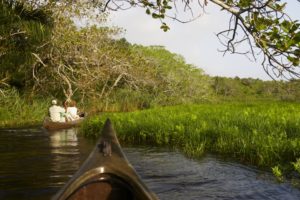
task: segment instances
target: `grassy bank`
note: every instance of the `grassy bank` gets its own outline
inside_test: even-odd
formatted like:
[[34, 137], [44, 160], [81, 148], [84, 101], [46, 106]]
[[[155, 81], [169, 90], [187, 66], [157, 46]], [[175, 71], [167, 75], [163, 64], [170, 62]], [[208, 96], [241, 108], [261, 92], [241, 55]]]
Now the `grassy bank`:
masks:
[[134, 144], [148, 144], [168, 146], [181, 149], [187, 155], [193, 157], [201, 157], [205, 152], [209, 152], [234, 158], [244, 163], [268, 168], [278, 166], [272, 170], [291, 169], [298, 165], [291, 163], [300, 157], [300, 105], [291, 103], [252, 103], [247, 104], [237, 103], [225, 103], [223, 104], [214, 104], [192, 105], [169, 107], [126, 113], [110, 113], [104, 114], [98, 117], [93, 117], [86, 121], [82, 127], [82, 131], [86, 136], [95, 137], [99, 133], [106, 118], [109, 117], [112, 121], [118, 133], [119, 139], [124, 142], [128, 142]]
[[48, 110], [50, 99], [37, 99], [30, 101], [21, 98], [17, 91], [12, 90], [4, 96], [2, 95], [0, 99], [0, 128], [12, 127], [17, 128], [15, 127], [20, 127], [36, 125], [41, 124], [44, 117], [47, 113], [47, 108]]

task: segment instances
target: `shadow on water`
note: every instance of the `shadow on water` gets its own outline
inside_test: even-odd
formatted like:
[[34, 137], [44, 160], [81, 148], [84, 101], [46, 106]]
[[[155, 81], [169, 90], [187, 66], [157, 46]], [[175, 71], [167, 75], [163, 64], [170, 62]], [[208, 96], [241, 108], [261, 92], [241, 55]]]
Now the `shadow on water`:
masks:
[[[277, 184], [271, 174], [264, 172], [239, 164], [228, 162], [224, 162], [212, 156], [208, 156], [200, 160], [194, 160], [188, 159], [181, 154], [177, 152], [159, 148], [145, 147], [126, 147], [124, 150], [126, 155], [139, 174], [148, 186], [157, 194], [160, 199], [184, 200], [201, 199], [278, 199], [286, 200], [293, 199], [300, 199], [300, 191], [291, 187], [289, 183], [281, 184]], [[66, 183], [87, 157], [94, 146], [94, 141], [86, 140], [76, 133], [76, 129], [72, 129], [54, 132], [48, 132], [38, 128], [32, 129], [0, 130], [0, 199], [10, 200], [21, 199], [49, 199]]]

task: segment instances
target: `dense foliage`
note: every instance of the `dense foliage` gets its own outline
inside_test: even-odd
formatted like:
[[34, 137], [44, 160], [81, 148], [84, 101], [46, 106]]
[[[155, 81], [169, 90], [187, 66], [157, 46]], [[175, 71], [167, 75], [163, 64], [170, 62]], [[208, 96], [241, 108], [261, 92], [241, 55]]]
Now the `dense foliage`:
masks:
[[[107, 15], [103, 13], [92, 15], [96, 10], [88, 4], [73, 3], [71, 7], [67, 1], [51, 5], [51, 13], [46, 12], [49, 6], [21, 4], [34, 13], [32, 23], [43, 21], [46, 14], [52, 19], [51, 28], [49, 25], [47, 34], [41, 34], [45, 27], [36, 30], [35, 26], [31, 27], [36, 32], [25, 31], [19, 34], [25, 37], [39, 38], [40, 34], [43, 41], [39, 41], [26, 43], [26, 47], [21, 51], [28, 56], [19, 55], [17, 48], [11, 48], [11, 54], [14, 58], [6, 60], [7, 54], [3, 53], [2, 57], [6, 62], [0, 62], [0, 75], [2, 95], [6, 95], [5, 89], [15, 86], [23, 97], [30, 99], [43, 96], [62, 99], [73, 98], [83, 103], [97, 105], [94, 110], [129, 110], [149, 107], [153, 105], [171, 105], [181, 103], [206, 101], [211, 93], [209, 79], [202, 70], [185, 63], [184, 59], [179, 55], [174, 54], [161, 47], [154, 46], [150, 47], [144, 47], [130, 44], [124, 39], [119, 39], [118, 35], [121, 31], [118, 27], [106, 27]], [[13, 26], [20, 30], [29, 18], [18, 17], [19, 23], [9, 20], [12, 16], [12, 11], [19, 10], [16, 6], [6, 7], [7, 3], [2, 3], [9, 15], [2, 17], [7, 20], [8, 25], [5, 30], [12, 31]], [[1, 47], [5, 50], [6, 46], [14, 47], [9, 43], [9, 39], [4, 39], [5, 43], [1, 43]], [[75, 23], [88, 19], [89, 25], [79, 25]], [[45, 15], [37, 15], [45, 9]], [[0, 38], [4, 38], [6, 33], [2, 32]], [[16, 87], [15, 79], [19, 82]], [[34, 43], [35, 48], [31, 47]]]
[[[263, 167], [273, 167], [273, 173], [280, 177], [282, 167], [300, 171], [300, 135], [299, 106], [294, 103], [274, 103], [274, 101], [299, 101], [300, 97], [299, 87], [300, 82], [295, 79], [280, 82], [238, 78], [210, 77], [197, 67], [186, 63], [182, 56], [170, 52], [162, 46], [144, 46], [132, 44], [120, 38], [121, 29], [114, 27], [107, 27], [108, 14], [97, 11], [97, 6], [103, 7], [103, 2], [65, 1], [11, 1], [1, 0], [0, 5], [0, 127], [28, 125], [41, 122], [46, 113], [51, 98], [74, 98], [91, 115], [103, 111], [130, 111], [149, 108], [155, 109], [128, 113], [106, 114], [100, 117], [93, 117], [85, 123], [82, 129], [85, 134], [95, 136], [100, 130], [106, 117], [110, 117], [114, 123], [122, 141], [160, 145], [166, 145], [182, 149], [188, 156], [198, 157], [207, 151], [235, 158], [244, 162]], [[275, 0], [265, 1], [235, 0], [231, 1], [210, 0], [234, 15], [230, 23], [234, 27], [220, 33], [219, 37], [226, 35], [225, 50], [236, 54], [235, 46], [245, 41], [250, 44], [249, 52], [255, 54], [254, 48], [260, 49], [266, 57], [263, 62], [266, 72], [270, 66], [276, 69], [274, 75], [278, 76], [288, 72], [297, 76], [299, 63], [299, 22], [290, 20], [283, 12], [284, 5]], [[152, 3], [148, 1], [131, 1], [132, 5], [139, 4], [146, 8], [146, 12], [155, 18], [164, 19], [166, 11], [171, 9], [170, 4], [174, 1], [159, 1]], [[254, 104], [215, 104], [224, 100], [228, 101], [259, 102]], [[184, 104], [205, 103], [211, 104], [177, 106], [162, 108], [166, 106]], [[241, 27], [245, 37], [237, 37], [237, 30]], [[167, 24], [162, 22], [162, 30], [168, 30]], [[188, 7], [190, 1], [183, 1]], [[273, 14], [283, 14], [280, 18]]]
[[33, 78], [32, 69], [32, 65], [34, 62], [33, 53], [44, 50], [43, 46], [45, 42], [47, 42], [50, 36], [52, 23], [50, 13], [47, 9], [37, 8], [29, 4], [25, 4], [20, 1], [11, 1], [1, 0], [0, 3], [0, 92], [3, 91], [3, 87], [8, 86], [13, 86], [19, 89], [24, 89], [24, 86], [28, 84], [32, 84]]
[[[158, 105], [172, 105], [184, 103], [193, 103], [207, 101], [213, 101], [220, 97], [228, 99], [260, 99], [297, 100], [299, 96], [296, 91], [298, 81], [282, 82], [277, 83], [272, 81], [264, 82], [252, 79], [233, 79], [217, 77], [211, 78], [204, 74], [202, 70], [186, 63], [182, 56], [174, 54], [159, 46], [145, 47], [128, 43], [125, 39], [119, 39], [119, 34], [122, 30], [115, 27], [107, 27], [106, 22], [108, 18], [107, 14], [99, 12], [94, 3], [61, 1], [59, 4], [52, 1], [41, 3], [33, 1], [1, 1], [1, 35], [0, 90], [4, 96], [6, 88], [15, 87], [24, 98], [30, 99], [43, 96], [62, 99], [73, 98], [85, 104], [94, 105], [95, 111], [104, 110], [131, 110], [150, 107]], [[236, 9], [241, 8], [246, 9], [254, 5], [249, 0], [243, 3], [236, 1], [223, 2]], [[271, 1], [264, 6], [269, 7], [273, 5], [276, 11], [284, 8]], [[261, 20], [254, 25], [259, 29], [264, 30], [261, 26], [266, 23]], [[256, 16], [254, 20], [263, 19], [262, 16]], [[87, 22], [79, 26], [78, 22]], [[280, 28], [285, 30], [285, 25]]]
[[25, 4], [10, 4], [6, 1], [1, 1], [1, 32], [0, 93], [2, 99], [13, 97], [20, 100], [15, 109], [9, 110], [12, 105], [3, 100], [1, 106], [7, 108], [3, 113], [12, 113], [0, 115], [1, 121], [11, 120], [14, 115], [16, 120], [23, 120], [23, 117], [18, 118], [20, 110], [27, 110], [32, 103], [37, 103], [40, 111], [32, 121], [41, 120], [45, 113], [45, 106], [44, 101], [54, 97], [62, 100], [66, 98], [73, 98], [77, 100], [91, 113], [102, 111], [129, 111], [154, 107], [190, 103], [211, 102], [221, 100], [283, 100], [298, 101], [300, 96], [297, 89], [299, 84], [297, 80], [286, 82], [263, 81], [254, 79], [249, 79], [210, 77], [204, 74], [202, 70], [185, 62], [182, 56], [172, 53], [160, 46], [151, 46], [147, 47], [130, 44], [124, 39], [119, 39], [120, 28], [106, 26], [107, 15], [102, 13], [94, 17], [88, 17], [90, 23], [94, 22], [94, 25], [80, 26], [73, 19], [81, 20], [89, 16], [91, 12], [96, 12], [92, 6], [79, 4], [53, 4], [49, 13], [49, 6]]
[[14, 127], [35, 126], [42, 123], [42, 119], [48, 114], [48, 108], [50, 100], [46, 98], [42, 99], [41, 97], [38, 101], [33, 101], [29, 102], [20, 96], [18, 92], [14, 89], [6, 90], [6, 95], [0, 98], [0, 128], [10, 127]]
[[299, 80], [281, 81], [263, 81], [258, 79], [248, 78], [237, 78], [239, 77], [232, 78], [218, 77], [214, 77], [212, 82], [212, 87], [215, 93], [218, 97], [218, 99], [226, 100], [243, 101], [254, 101], [252, 100], [259, 101], [290, 101], [299, 102], [300, 98], [300, 92], [298, 89], [300, 86]]

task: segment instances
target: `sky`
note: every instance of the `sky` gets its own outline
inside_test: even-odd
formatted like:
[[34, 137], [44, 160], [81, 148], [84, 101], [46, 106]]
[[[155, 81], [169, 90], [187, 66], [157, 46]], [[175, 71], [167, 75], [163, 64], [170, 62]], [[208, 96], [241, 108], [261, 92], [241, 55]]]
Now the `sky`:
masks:
[[[132, 8], [128, 10], [112, 12], [110, 16], [110, 22], [112, 25], [124, 28], [125, 32], [121, 36], [125, 38], [132, 44], [139, 44], [147, 46], [152, 45], [160, 45], [165, 46], [166, 49], [174, 53], [181, 54], [185, 59], [187, 63], [192, 64], [204, 70], [205, 73], [212, 76], [218, 76], [248, 78], [248, 77], [257, 78], [264, 80], [270, 80], [271, 78], [266, 74], [261, 65], [261, 61], [259, 60], [255, 62], [251, 61], [246, 57], [242, 55], [228, 54], [225, 55], [217, 50], [223, 48], [216, 35], [219, 32], [228, 28], [228, 24], [230, 15], [224, 11], [220, 11], [219, 7], [210, 2], [205, 9], [206, 13], [204, 14], [196, 20], [188, 23], [182, 23], [172, 20], [168, 20], [167, 23], [171, 29], [167, 32], [165, 32], [160, 29], [160, 21], [156, 20], [145, 14], [145, 10], [140, 8]], [[295, 19], [300, 20], [300, 3], [295, 0], [288, 0], [287, 12]]]

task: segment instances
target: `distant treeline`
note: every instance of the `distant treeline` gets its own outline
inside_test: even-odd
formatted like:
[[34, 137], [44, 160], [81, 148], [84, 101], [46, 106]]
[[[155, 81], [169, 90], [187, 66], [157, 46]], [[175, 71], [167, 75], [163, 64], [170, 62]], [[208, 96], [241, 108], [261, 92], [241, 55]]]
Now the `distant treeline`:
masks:
[[213, 81], [212, 82], [212, 88], [214, 92], [217, 96], [223, 100], [255, 100], [290, 101], [300, 101], [300, 89], [299, 91], [300, 84], [300, 80], [295, 80], [295, 79], [287, 81], [264, 81], [259, 79], [247, 78], [241, 78], [237, 77], [233, 78], [219, 77], [212, 77]]

